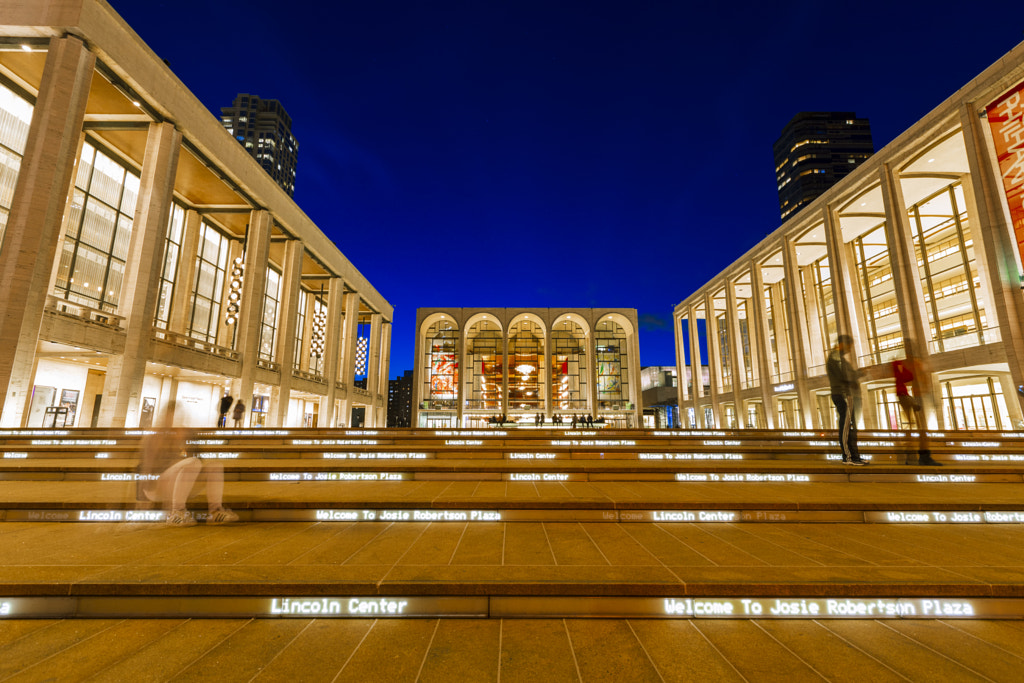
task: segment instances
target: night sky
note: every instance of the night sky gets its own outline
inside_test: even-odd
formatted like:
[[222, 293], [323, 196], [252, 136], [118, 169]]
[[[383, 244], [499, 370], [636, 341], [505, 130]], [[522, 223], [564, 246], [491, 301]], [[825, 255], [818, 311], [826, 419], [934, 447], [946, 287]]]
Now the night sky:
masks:
[[802, 110], [850, 110], [870, 120], [876, 149], [880, 149], [1024, 38], [1024, 4], [981, 5], [964, 2], [788, 2], [782, 10], [761, 2], [703, 3], [636, 1], [431, 1], [110, 0], [112, 5], [214, 115], [241, 91], [281, 101], [291, 116], [299, 148], [295, 200], [395, 308], [390, 376], [413, 367], [415, 309], [427, 306], [558, 307], [630, 307], [639, 310], [642, 365], [675, 365], [671, 319], [673, 307], [780, 225], [771, 145], [792, 116]]

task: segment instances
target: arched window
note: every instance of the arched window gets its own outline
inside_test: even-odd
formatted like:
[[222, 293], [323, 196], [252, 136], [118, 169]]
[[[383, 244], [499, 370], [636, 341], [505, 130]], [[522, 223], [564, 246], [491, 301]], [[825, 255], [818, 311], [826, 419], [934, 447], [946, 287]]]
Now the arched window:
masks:
[[429, 327], [426, 334], [426, 354], [425, 363], [427, 372], [425, 374], [426, 380], [425, 395], [430, 402], [430, 408], [455, 408], [457, 399], [458, 373], [458, 332], [450, 321], [440, 320]]
[[502, 411], [503, 367], [504, 342], [500, 326], [492, 320], [482, 319], [469, 325], [466, 343], [466, 355], [465, 386], [466, 408]]
[[522, 319], [513, 323], [510, 328], [509, 345], [508, 399], [510, 411], [536, 411], [545, 409], [544, 382], [544, 331], [540, 324], [528, 319]]
[[551, 330], [551, 383], [552, 409], [558, 411], [587, 410], [587, 383], [588, 369], [586, 347], [586, 332], [580, 324], [567, 318], [556, 322]]
[[597, 394], [599, 409], [620, 409], [629, 399], [629, 374], [628, 337], [626, 330], [614, 320], [607, 318], [597, 324], [594, 335], [596, 348], [597, 378]]

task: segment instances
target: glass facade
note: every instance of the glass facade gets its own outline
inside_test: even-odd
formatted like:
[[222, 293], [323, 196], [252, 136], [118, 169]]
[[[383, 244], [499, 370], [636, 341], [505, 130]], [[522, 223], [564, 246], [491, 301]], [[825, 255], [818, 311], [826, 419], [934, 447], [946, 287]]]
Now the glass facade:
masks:
[[555, 323], [551, 332], [551, 381], [552, 408], [557, 411], [588, 411], [586, 334], [582, 326], [572, 320], [562, 320]]
[[860, 303], [867, 330], [867, 348], [873, 363], [887, 362], [896, 358], [903, 344], [903, 333], [901, 327], [884, 222], [854, 239], [852, 243], [859, 284]]
[[298, 304], [297, 308], [295, 333], [296, 339], [293, 351], [293, 357], [292, 362], [294, 370], [300, 370], [304, 344], [306, 314], [306, 310], [308, 303], [308, 293], [304, 290], [300, 288], [298, 295]]
[[2, 245], [12, 201], [27, 138], [33, 110], [33, 105], [9, 88], [0, 83], [0, 249]]
[[280, 303], [281, 275], [275, 268], [267, 268], [263, 310], [261, 318], [261, 328], [259, 354], [260, 359], [267, 361], [273, 361], [276, 347], [276, 336], [277, 322]]
[[427, 339], [425, 364], [428, 370], [424, 395], [428, 397], [430, 407], [436, 409], [443, 408], [456, 409], [458, 378], [458, 331], [449, 321], [438, 321], [431, 326], [427, 333]]
[[629, 400], [629, 365], [627, 335], [624, 329], [614, 320], [605, 319], [597, 324], [594, 335], [596, 348], [598, 408], [604, 410], [618, 410]]
[[913, 233], [915, 252], [928, 318], [930, 338], [934, 341], [933, 353], [984, 343], [983, 331], [986, 327], [984, 299], [979, 279], [972, 236], [961, 183], [955, 183], [908, 210]]
[[508, 403], [510, 410], [537, 412], [545, 409], [545, 373], [544, 328], [532, 320], [518, 320], [510, 326], [509, 347]]
[[504, 342], [501, 328], [492, 320], [480, 320], [471, 324], [468, 329], [466, 344], [465, 408], [498, 411], [503, 410]]
[[171, 209], [165, 241], [164, 250], [164, 261], [160, 276], [159, 291], [154, 323], [156, 327], [164, 329], [168, 328], [181, 248], [185, 211], [180, 205], [174, 204]]
[[117, 313], [139, 187], [139, 176], [109, 155], [87, 142], [83, 146], [71, 202], [68, 207], [63, 245], [54, 291], [57, 297], [108, 313]]
[[204, 220], [200, 226], [196, 267], [191, 299], [192, 309], [188, 330], [189, 336], [210, 343], [216, 343], [219, 329], [222, 299], [229, 248], [229, 240]]

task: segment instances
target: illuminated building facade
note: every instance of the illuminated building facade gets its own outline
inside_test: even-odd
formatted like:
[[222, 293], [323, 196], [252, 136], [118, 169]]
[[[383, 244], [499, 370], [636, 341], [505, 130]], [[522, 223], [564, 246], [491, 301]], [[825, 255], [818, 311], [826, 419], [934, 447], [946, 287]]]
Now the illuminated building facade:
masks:
[[246, 93], [237, 94], [231, 107], [222, 108], [221, 123], [234, 136], [289, 196], [294, 196], [298, 143], [291, 132], [291, 118], [278, 100], [265, 99]]
[[1024, 45], [981, 74], [678, 305], [674, 311], [678, 367], [708, 363], [711, 381], [704, 387], [680, 383], [679, 400], [684, 426], [807, 428], [835, 428], [835, 417], [825, 370], [826, 356], [840, 333], [855, 338], [856, 363], [862, 370], [863, 422], [868, 428], [899, 429], [908, 427], [896, 398], [891, 361], [906, 356], [904, 340], [914, 340], [916, 353], [928, 368], [931, 387], [924, 395], [925, 414], [932, 429], [1016, 429], [1022, 426], [1021, 402], [1016, 387], [1024, 383], [1024, 303], [1020, 246], [1024, 243], [1023, 175], [1017, 171], [1024, 155]]
[[147, 426], [173, 402], [175, 424], [213, 426], [225, 390], [246, 404], [244, 426], [335, 426], [360, 409], [370, 426], [384, 426], [392, 307], [145, 44], [103, 0], [0, 2], [0, 275], [6, 291], [0, 301], [0, 420], [4, 427]]
[[781, 216], [783, 220], [792, 215], [821, 195], [870, 156], [874, 152], [869, 121], [865, 118], [858, 118], [854, 112], [800, 112], [790, 120], [773, 146]]
[[640, 372], [636, 309], [435, 308], [424, 308], [417, 311], [414, 378], [413, 427], [482, 427], [503, 414], [512, 424], [533, 425], [536, 415], [543, 415], [548, 424], [558, 415], [569, 425], [572, 415], [588, 415], [604, 426], [640, 427]]

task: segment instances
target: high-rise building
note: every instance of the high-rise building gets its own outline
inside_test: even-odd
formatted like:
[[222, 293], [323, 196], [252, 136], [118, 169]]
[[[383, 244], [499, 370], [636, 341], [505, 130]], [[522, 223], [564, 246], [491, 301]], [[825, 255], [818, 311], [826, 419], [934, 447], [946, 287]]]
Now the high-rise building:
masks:
[[413, 370], [406, 370], [400, 378], [389, 380], [388, 393], [387, 427], [411, 427], [412, 404]]
[[786, 125], [773, 147], [781, 216], [784, 220], [813, 201], [874, 153], [868, 118], [858, 118], [854, 112], [800, 112]]
[[278, 100], [268, 99], [245, 93], [239, 93], [230, 107], [221, 108], [221, 120], [226, 129], [238, 140], [269, 174], [290, 196], [294, 196], [298, 143], [291, 132], [292, 120]]

